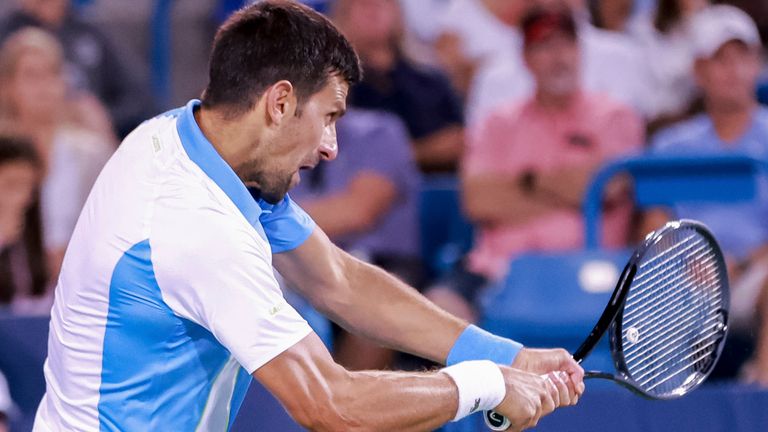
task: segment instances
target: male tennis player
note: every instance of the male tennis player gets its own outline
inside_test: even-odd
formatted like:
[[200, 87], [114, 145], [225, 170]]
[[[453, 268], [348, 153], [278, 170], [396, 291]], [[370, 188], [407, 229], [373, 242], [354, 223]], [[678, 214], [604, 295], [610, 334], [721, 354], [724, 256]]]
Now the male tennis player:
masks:
[[[268, 1], [240, 10], [218, 30], [211, 59], [210, 82], [201, 100], [147, 121], [128, 136], [101, 174], [82, 213], [65, 258], [52, 312], [46, 369], [47, 391], [37, 413], [34, 431], [224, 431], [230, 428], [252, 376], [274, 394], [301, 426], [320, 431], [375, 430], [393, 431], [428, 430], [476, 411], [494, 408], [511, 419], [516, 430], [528, 427], [559, 406], [574, 404], [583, 390], [583, 372], [564, 350], [529, 350], [453, 318], [387, 274], [353, 258], [336, 248], [286, 193], [299, 179], [298, 171], [337, 157], [334, 123], [344, 112], [348, 87], [360, 78], [358, 59], [346, 39], [322, 16], [295, 3]], [[434, 373], [350, 372], [335, 364], [323, 344], [294, 309], [285, 303], [273, 273], [273, 265], [320, 309], [350, 329], [393, 347], [452, 365]], [[259, 191], [252, 196], [246, 184]]]

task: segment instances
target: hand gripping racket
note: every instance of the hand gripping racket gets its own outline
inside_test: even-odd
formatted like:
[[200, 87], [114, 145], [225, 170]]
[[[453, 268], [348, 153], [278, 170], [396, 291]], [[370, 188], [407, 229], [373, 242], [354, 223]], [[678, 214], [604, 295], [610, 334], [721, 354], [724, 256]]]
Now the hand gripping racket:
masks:
[[[642, 244], [636, 249], [623, 271], [609, 302], [594, 328], [572, 356], [579, 364], [587, 357], [605, 333], [609, 332], [612, 357], [616, 372], [587, 371], [584, 378], [599, 378], [613, 381], [641, 396], [651, 399], [673, 399], [683, 396], [698, 387], [712, 371], [722, 350], [727, 331], [729, 300], [729, 287], [724, 259], [715, 238], [703, 224], [688, 219], [669, 223], [662, 228], [648, 235]], [[511, 424], [505, 417], [492, 411], [486, 411], [484, 417], [487, 425], [494, 431], [506, 430]]]

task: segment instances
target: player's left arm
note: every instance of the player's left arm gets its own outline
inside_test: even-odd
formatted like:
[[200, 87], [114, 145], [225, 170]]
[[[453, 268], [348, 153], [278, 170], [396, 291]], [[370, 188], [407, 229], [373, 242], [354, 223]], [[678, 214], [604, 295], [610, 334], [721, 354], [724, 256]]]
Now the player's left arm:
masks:
[[532, 372], [542, 374], [552, 371], [565, 371], [582, 387], [583, 371], [564, 349], [526, 349], [512, 341], [494, 336], [479, 329], [437, 307], [414, 289], [383, 270], [357, 259], [335, 246], [319, 228], [315, 228], [309, 238], [300, 246], [290, 251], [274, 255], [273, 264], [286, 280], [295, 286], [315, 307], [351, 332], [364, 335], [384, 345], [444, 364], [473, 359], [488, 359]]

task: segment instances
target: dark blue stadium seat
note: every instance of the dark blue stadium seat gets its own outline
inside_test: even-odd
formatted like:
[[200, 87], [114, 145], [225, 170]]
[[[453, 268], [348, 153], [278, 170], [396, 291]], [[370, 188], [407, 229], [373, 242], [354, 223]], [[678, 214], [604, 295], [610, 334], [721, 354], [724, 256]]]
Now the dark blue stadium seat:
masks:
[[45, 391], [45, 383], [43, 375], [43, 365], [47, 351], [48, 319], [37, 317], [16, 317], [1, 315], [0, 320], [0, 369], [7, 378], [12, 398], [20, 411], [11, 418], [11, 430], [18, 431], [26, 431], [31, 430], [36, 410], [40, 400]]
[[428, 275], [433, 278], [443, 274], [461, 259], [472, 246], [473, 234], [472, 226], [462, 213], [459, 186], [459, 181], [455, 176], [447, 175], [432, 175], [424, 178], [421, 189], [420, 196], [419, 215], [422, 255], [427, 268]]
[[[619, 275], [629, 256], [629, 251], [590, 250], [569, 252], [526, 254], [512, 261], [507, 277], [498, 285], [490, 289], [482, 299], [481, 310], [483, 327], [494, 333], [517, 340], [526, 345], [537, 347], [563, 347], [573, 352], [589, 333], [605, 307]], [[608, 347], [606, 343], [592, 353], [585, 364], [587, 368], [610, 370], [612, 363]]]

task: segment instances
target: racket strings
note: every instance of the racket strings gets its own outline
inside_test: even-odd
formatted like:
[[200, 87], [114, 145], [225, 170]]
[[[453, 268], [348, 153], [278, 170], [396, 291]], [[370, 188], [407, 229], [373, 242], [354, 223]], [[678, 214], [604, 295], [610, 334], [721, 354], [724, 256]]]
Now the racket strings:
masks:
[[[658, 308], [679, 309], [685, 309], [680, 315], [668, 314], [664, 315], [660, 314], [653, 316], [644, 322], [633, 327], [641, 334], [653, 340], [656, 336], [669, 333], [670, 327], [677, 326], [694, 322], [695, 319], [700, 317], [701, 308], [686, 308], [686, 298], [680, 295], [683, 290], [693, 288], [691, 283], [681, 284], [677, 292], [668, 294], [662, 299], [658, 301]], [[648, 347], [638, 344], [632, 346], [624, 351], [625, 358], [629, 359], [639, 351], [641, 347], [646, 350], [654, 346]], [[624, 321], [629, 323], [633, 323], [632, 319]], [[714, 273], [709, 279], [714, 280]]]
[[720, 288], [724, 282], [725, 271], [709, 240], [693, 229], [674, 231], [663, 236], [651, 246], [646, 254], [650, 259], [641, 260], [624, 308], [622, 319], [621, 343], [624, 350], [624, 361], [631, 378], [645, 391], [658, 395], [673, 394], [705, 373], [712, 366], [713, 356], [723, 332], [724, 318], [720, 312], [726, 308], [727, 300], [723, 298]]

